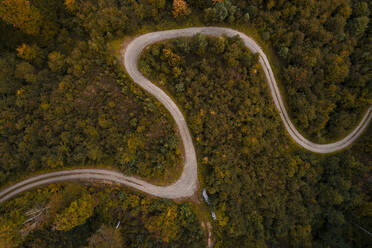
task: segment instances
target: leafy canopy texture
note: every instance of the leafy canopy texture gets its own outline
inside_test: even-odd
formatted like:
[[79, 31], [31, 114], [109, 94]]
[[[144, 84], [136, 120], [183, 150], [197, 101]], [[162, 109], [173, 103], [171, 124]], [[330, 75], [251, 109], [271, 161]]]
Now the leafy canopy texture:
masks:
[[173, 0], [173, 10], [172, 12], [174, 17], [176, 17], [188, 15], [192, 12], [191, 11], [188, 7], [186, 2], [183, 0]]
[[42, 20], [42, 18], [38, 9], [32, 6], [29, 0], [2, 0], [0, 3], [0, 17], [6, 22], [24, 31], [25, 33], [33, 35], [37, 34], [39, 32]]
[[55, 222], [55, 226], [56, 230], [61, 230], [65, 231], [70, 230], [75, 227], [84, 223], [88, 218], [92, 216], [94, 208], [94, 200], [90, 194], [85, 194], [77, 200], [72, 202], [68, 208], [64, 209], [61, 213], [56, 216]]

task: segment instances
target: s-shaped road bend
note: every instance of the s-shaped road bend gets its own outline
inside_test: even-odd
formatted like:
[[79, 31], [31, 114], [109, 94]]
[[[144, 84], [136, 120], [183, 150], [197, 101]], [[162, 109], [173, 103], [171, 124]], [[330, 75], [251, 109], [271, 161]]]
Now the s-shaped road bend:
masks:
[[122, 52], [123, 63], [128, 73], [134, 82], [159, 100], [171, 114], [175, 121], [181, 137], [185, 154], [183, 171], [179, 179], [174, 183], [167, 186], [157, 186], [140, 179], [126, 176], [118, 172], [102, 169], [78, 169], [52, 172], [32, 177], [4, 189], [0, 193], [0, 203], [3, 202], [17, 194], [28, 190], [35, 187], [47, 184], [75, 180], [99, 180], [108, 181], [127, 186], [146, 193], [162, 198], [175, 199], [191, 197], [198, 190], [197, 159], [191, 136], [183, 114], [169, 96], [143, 76], [139, 71], [137, 65], [139, 57], [144, 48], [153, 43], [164, 40], [180, 37], [192, 36], [199, 33], [211, 36], [232, 36], [239, 35], [248, 49], [252, 52], [259, 54], [259, 61], [265, 74], [267, 82], [269, 86], [273, 100], [279, 112], [281, 118], [288, 133], [297, 144], [308, 150], [318, 153], [331, 153], [344, 149], [355, 141], [367, 127], [372, 117], [372, 107], [369, 108], [356, 128], [343, 139], [333, 143], [325, 144], [317, 144], [308, 140], [299, 133], [292, 123], [286, 109], [271, 67], [267, 58], [260, 46], [252, 39], [246, 35], [240, 32], [229, 28], [215, 27], [196, 27], [190, 28], [154, 32], [142, 35], [132, 40]]

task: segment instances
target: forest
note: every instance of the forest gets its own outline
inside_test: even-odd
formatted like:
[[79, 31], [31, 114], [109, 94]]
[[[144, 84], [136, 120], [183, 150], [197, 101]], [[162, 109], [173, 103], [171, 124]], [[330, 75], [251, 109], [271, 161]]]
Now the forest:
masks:
[[[355, 127], [366, 109], [372, 104], [372, 76], [371, 72], [372, 28], [369, 21], [372, 0], [62, 0], [1, 0], [0, 9], [0, 187], [32, 174], [69, 168], [98, 167], [110, 168], [160, 184], [169, 183], [177, 178], [182, 168], [182, 148], [172, 118], [160, 103], [133, 83], [118, 60], [110, 50], [110, 41], [152, 31], [189, 26], [225, 26], [244, 31], [260, 43], [269, 57], [292, 120], [301, 133], [315, 142], [326, 143], [342, 138]], [[256, 55], [249, 52], [237, 37], [214, 38], [197, 35], [191, 38], [182, 38], [152, 45], [142, 56], [139, 66], [145, 75], [172, 96], [184, 113], [192, 135], [197, 153], [200, 184], [207, 189], [217, 220], [213, 224], [215, 247], [368, 247], [372, 239], [362, 228], [372, 231], [371, 194], [371, 126], [349, 149], [330, 155], [314, 154], [298, 148], [287, 135], [272, 100]], [[206, 239], [195, 209], [189, 202], [179, 203], [153, 198], [121, 188], [66, 183], [61, 185], [51, 185], [25, 193], [0, 205], [0, 247], [205, 247]], [[39, 216], [30, 222], [25, 222], [35, 214]], [[122, 222], [118, 230], [114, 228], [118, 221]], [[106, 236], [114, 242], [107, 245]]]
[[[106, 187], [91, 185], [84, 185], [73, 183], [58, 185], [52, 185], [28, 192], [13, 200], [8, 201], [0, 206], [0, 247], [77, 248], [91, 248], [156, 247], [185, 247], [200, 248], [205, 243], [204, 234], [197, 217], [194, 213], [191, 204], [187, 203], [177, 204], [168, 200], [155, 199], [117, 187]], [[14, 209], [11, 213], [8, 209]]]
[[246, 23], [253, 26], [258, 32], [263, 42], [269, 43], [277, 59], [275, 66], [279, 67], [276, 74], [282, 84], [282, 90], [285, 94], [290, 114], [296, 125], [306, 136], [317, 142], [323, 143], [341, 138], [356, 125], [364, 112], [371, 103], [371, 77], [370, 70], [371, 56], [369, 52], [371, 48], [371, 25], [368, 25], [369, 21], [371, 1], [330, 0], [323, 1], [305, 0], [298, 1], [272, 0], [229, 1], [218, 1], [213, 7], [205, 8], [207, 1], [201, 1], [198, 6], [203, 8], [205, 22], [209, 24], [228, 23]]
[[[180, 169], [181, 163], [179, 141], [175, 133], [173, 122], [170, 116], [162, 106], [132, 83], [121, 69], [117, 60], [107, 52], [106, 42], [102, 36], [90, 39], [87, 31], [81, 30], [81, 26], [74, 27], [74, 22], [78, 20], [58, 1], [54, 2], [62, 6], [50, 6], [49, 9], [55, 12], [50, 18], [62, 17], [54, 21], [62, 22], [66, 25], [45, 37], [35, 38], [29, 37], [19, 38], [19, 44], [9, 44], [2, 42], [3, 48], [0, 60], [0, 91], [1, 95], [0, 108], [0, 185], [5, 183], [5, 178], [17, 177], [42, 170], [53, 170], [75, 166], [84, 167], [110, 166], [118, 169], [128, 175], [136, 175], [159, 182], [174, 180]], [[3, 33], [17, 32], [14, 28], [2, 22]], [[1, 36], [4, 40], [8, 37]]]
[[239, 37], [212, 37], [197, 35], [191, 38], [181, 38], [152, 45], [144, 52], [139, 63], [141, 71], [149, 78], [175, 97], [185, 113], [197, 149], [199, 169], [212, 202], [212, 208], [216, 213], [217, 219], [215, 223], [216, 241], [215, 247], [266, 247], [270, 244], [275, 246], [292, 247], [366, 247], [372, 239], [366, 234], [360, 233], [355, 223], [371, 227], [370, 204], [370, 193], [364, 184], [368, 177], [370, 163], [371, 139], [370, 132], [356, 145], [349, 150], [337, 154], [326, 156], [306, 152], [296, 147], [285, 134], [285, 130], [274, 105], [256, 55], [249, 52]]

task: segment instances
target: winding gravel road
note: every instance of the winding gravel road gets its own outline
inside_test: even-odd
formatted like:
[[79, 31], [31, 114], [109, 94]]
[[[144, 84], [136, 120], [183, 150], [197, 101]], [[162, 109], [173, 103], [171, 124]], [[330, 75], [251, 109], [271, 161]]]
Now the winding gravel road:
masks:
[[0, 191], [0, 203], [12, 197], [17, 194], [38, 186], [65, 181], [78, 180], [100, 180], [113, 182], [119, 184], [125, 185], [138, 190], [158, 197], [172, 199], [187, 198], [192, 196], [198, 188], [197, 162], [196, 155], [191, 136], [184, 117], [172, 99], [159, 88], [153, 84], [140, 73], [137, 67], [139, 57], [143, 49], [152, 43], [183, 36], [192, 36], [198, 33], [213, 36], [232, 36], [239, 35], [248, 49], [255, 53], [259, 53], [259, 61], [263, 69], [275, 104], [286, 129], [289, 134], [296, 143], [306, 149], [318, 153], [330, 153], [338, 151], [350, 145], [358, 138], [368, 125], [372, 116], [372, 107], [369, 108], [357, 127], [348, 135], [343, 139], [333, 143], [325, 144], [317, 144], [310, 141], [303, 137], [294, 126], [290, 119], [284, 104], [273, 73], [267, 58], [260, 46], [252, 39], [246, 35], [233, 29], [217, 27], [196, 27], [190, 28], [164, 31], [149, 33], [138, 37], [129, 43], [127, 47], [122, 51], [123, 63], [128, 73], [136, 83], [149, 93], [154, 96], [166, 107], [173, 117], [179, 130], [183, 144], [185, 157], [183, 171], [180, 178], [173, 184], [166, 186], [160, 186], [154, 185], [134, 177], [129, 177], [117, 172], [101, 169], [84, 169], [68, 170], [48, 173], [27, 179]]

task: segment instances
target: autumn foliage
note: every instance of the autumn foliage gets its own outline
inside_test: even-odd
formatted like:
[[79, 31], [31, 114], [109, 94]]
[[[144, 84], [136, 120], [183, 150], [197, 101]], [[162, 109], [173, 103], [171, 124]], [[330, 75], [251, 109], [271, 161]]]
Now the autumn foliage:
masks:
[[65, 0], [65, 5], [68, 10], [72, 11], [76, 9], [77, 7], [76, 1], [74, 0]]
[[56, 230], [70, 230], [75, 227], [84, 223], [88, 218], [92, 216], [94, 208], [94, 201], [91, 195], [86, 194], [81, 198], [72, 202], [70, 206], [62, 211], [63, 212], [56, 216], [55, 222], [55, 226]]
[[146, 228], [152, 233], [154, 233], [161, 237], [163, 241], [167, 243], [172, 240], [176, 238], [179, 231], [179, 227], [177, 225], [176, 221], [175, 221], [177, 217], [177, 206], [172, 206], [168, 208], [168, 209], [158, 216], [151, 217], [149, 221], [145, 224]]
[[0, 17], [6, 22], [23, 31], [28, 34], [36, 34], [39, 32], [41, 23], [41, 16], [38, 9], [31, 5], [29, 0], [2, 0], [0, 3]]
[[17, 50], [17, 54], [19, 57], [24, 59], [28, 61], [33, 61], [37, 56], [37, 50], [35, 46], [31, 46], [24, 43], [21, 46], [16, 49]]
[[190, 14], [191, 12], [191, 11], [188, 7], [186, 2], [183, 0], [174, 0], [173, 3], [173, 10], [172, 12], [174, 17], [185, 16]]

